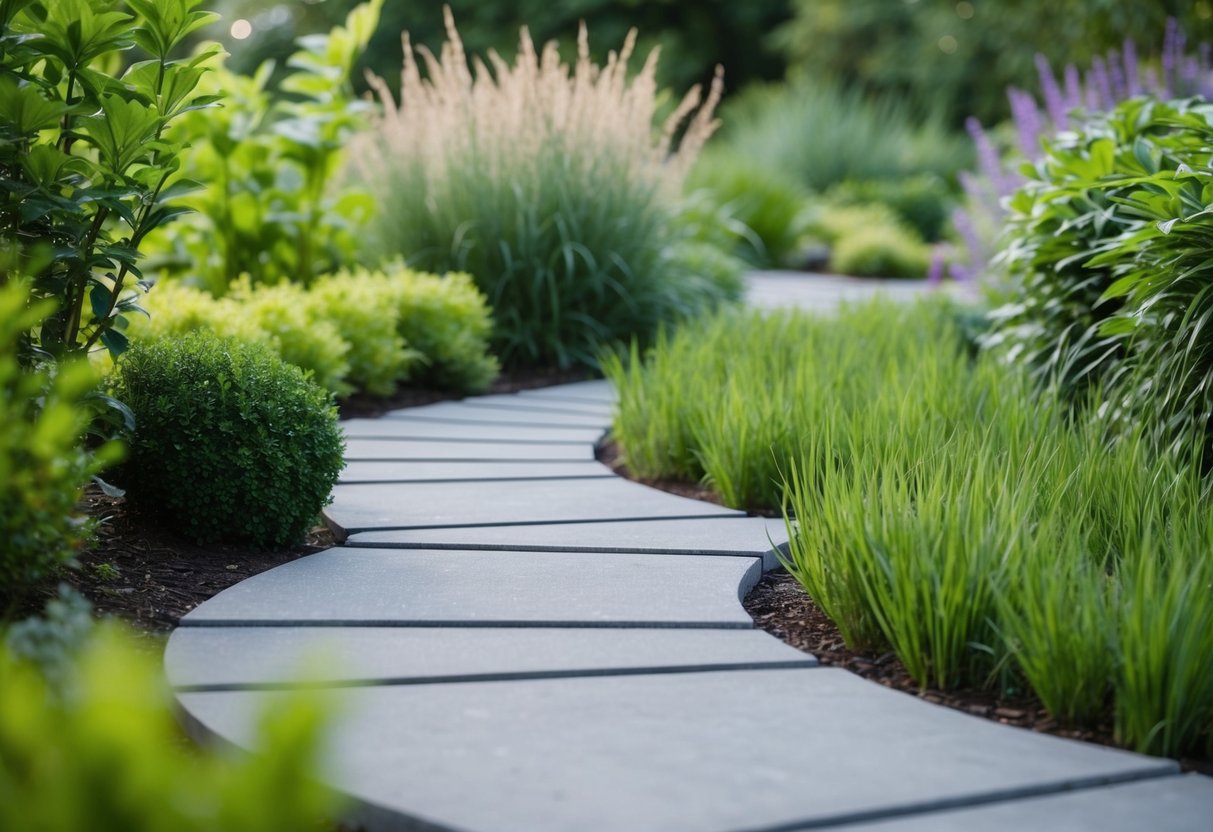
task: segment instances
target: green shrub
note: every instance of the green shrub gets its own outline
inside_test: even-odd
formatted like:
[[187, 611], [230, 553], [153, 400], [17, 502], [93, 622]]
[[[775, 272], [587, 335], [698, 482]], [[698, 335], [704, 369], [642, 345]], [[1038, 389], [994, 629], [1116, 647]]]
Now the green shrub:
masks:
[[792, 313], [727, 315], [677, 331], [647, 353], [604, 362], [620, 396], [614, 431], [630, 467], [645, 476], [701, 479], [734, 507], [784, 510], [791, 540], [785, 565], [855, 647], [894, 652], [920, 685], [983, 687], [1017, 694], [1030, 687], [1060, 723], [1082, 726], [1114, 719], [1120, 743], [1144, 752], [1177, 755], [1201, 752], [1213, 736], [1213, 531], [1207, 485], [1192, 457], [1158, 453], [1145, 423], [1110, 434], [1097, 404], [1076, 415], [1064, 400], [1038, 391], [1028, 374], [988, 353], [972, 355], [963, 318], [947, 303], [934, 301], [905, 308], [882, 302], [844, 310], [834, 319]]
[[23, 368], [19, 360], [19, 343], [51, 311], [48, 303], [28, 307], [29, 286], [16, 281], [0, 287], [0, 421], [5, 427], [0, 433], [0, 568], [0, 618], [9, 604], [73, 559], [88, 534], [76, 509], [84, 484], [117, 456], [118, 446], [111, 445], [94, 454], [84, 450], [81, 442], [90, 417], [80, 402], [97, 384], [88, 362], [78, 361], [38, 370]]
[[911, 233], [896, 226], [874, 226], [856, 228], [839, 238], [831, 250], [830, 263], [832, 270], [839, 273], [858, 276], [920, 278], [925, 276], [930, 264], [930, 249]]
[[847, 88], [822, 77], [796, 76], [783, 85], [752, 88], [729, 102], [722, 113], [725, 126], [721, 140], [728, 150], [767, 169], [771, 174], [820, 194], [844, 181], [894, 181], [930, 173], [946, 182], [954, 182], [959, 171], [966, 170], [973, 158], [971, 143], [961, 134], [950, 132], [938, 118], [924, 118], [898, 96], [874, 96], [858, 88]]
[[832, 247], [842, 238], [865, 228], [900, 228], [900, 222], [896, 214], [886, 205], [879, 203], [851, 204], [836, 204], [825, 201], [814, 203], [806, 212], [805, 221], [806, 233]]
[[1109, 114], [1091, 119], [1080, 131], [1064, 134], [1051, 143], [1026, 185], [1013, 196], [1005, 245], [996, 262], [1011, 276], [1008, 301], [991, 313], [995, 327], [985, 342], [1014, 361], [1026, 363], [1037, 377], [1077, 404], [1095, 387], [1108, 391], [1104, 414], [1123, 425], [1149, 425], [1156, 441], [1184, 456], [1195, 446], [1208, 452], [1213, 401], [1213, 337], [1209, 335], [1208, 246], [1213, 237], [1210, 203], [1208, 148], [1213, 139], [1213, 106], [1198, 100], [1164, 103], [1141, 98], [1124, 102]]
[[410, 265], [434, 272], [462, 271], [471, 275], [493, 308], [495, 349], [506, 366], [595, 364], [601, 344], [651, 336], [661, 324], [694, 314], [717, 300], [701, 294], [684, 270], [671, 263], [671, 244], [678, 240], [675, 205], [685, 170], [714, 127], [711, 117], [719, 85], [687, 126], [677, 153], [669, 155], [670, 140], [699, 100], [697, 90], [673, 114], [662, 132], [653, 130], [657, 102], [653, 60], [633, 79], [626, 75], [631, 39], [617, 60], [601, 71], [591, 63], [584, 38], [575, 68], [560, 61], [554, 43], [538, 54], [525, 34], [514, 66], [493, 59], [494, 71], [470, 72], [452, 22], [448, 21], [448, 41], [423, 80], [409, 48], [399, 106], [382, 81], [378, 85], [386, 115], [355, 156], [358, 177], [375, 190], [380, 208], [371, 228], [375, 251], [387, 257], [403, 256]]
[[306, 378], [302, 370], [282, 363], [268, 347], [196, 332], [179, 339], [155, 341], [135, 348], [118, 363], [113, 391], [135, 414], [137, 427], [130, 441], [130, 459], [120, 473], [133, 507], [159, 517], [184, 534], [199, 541], [246, 540], [259, 545], [282, 546], [299, 542], [326, 501], [342, 465], [343, 443], [329, 395]]
[[[42, 321], [36, 335], [40, 348], [56, 356], [87, 353], [103, 346], [115, 357], [127, 347], [123, 331], [141, 296], [140, 247], [146, 236], [183, 212], [176, 200], [189, 185], [178, 181], [179, 155], [187, 143], [175, 127], [187, 112], [213, 105], [216, 97], [194, 94], [209, 58], [219, 51], [215, 45], [188, 59], [170, 59], [182, 42], [218, 17], [195, 9], [202, 0], [168, 0], [96, 3], [91, 0], [20, 0], [0, 5], [0, 191], [0, 248], [20, 273], [32, 276], [34, 297], [54, 300], [55, 310]], [[112, 73], [123, 64], [119, 56], [137, 44], [147, 59], [128, 64], [118, 78]]]
[[793, 265], [800, 249], [804, 228], [804, 210], [808, 195], [800, 185], [766, 166], [730, 150], [710, 147], [701, 157], [692, 170], [688, 182], [688, 189], [707, 191], [715, 202], [724, 208], [735, 221], [742, 224], [750, 233], [738, 241], [733, 253], [754, 265], [764, 267]]
[[184, 744], [174, 714], [172, 696], [148, 651], [115, 625], [101, 625], [76, 652], [61, 677], [49, 678], [0, 642], [0, 796], [0, 829], [36, 829], [42, 832], [152, 832], [171, 829], [181, 832], [299, 832], [336, 819], [339, 798], [313, 780], [322, 749], [322, 718], [328, 708], [316, 694], [278, 696], [269, 702], [260, 719], [255, 741], [262, 753], [245, 756], [200, 753]]
[[934, 242], [941, 241], [956, 201], [945, 183], [937, 175], [926, 174], [893, 181], [845, 181], [830, 189], [826, 196], [828, 203], [839, 205], [881, 204], [887, 206], [905, 226], [914, 230], [923, 240]]

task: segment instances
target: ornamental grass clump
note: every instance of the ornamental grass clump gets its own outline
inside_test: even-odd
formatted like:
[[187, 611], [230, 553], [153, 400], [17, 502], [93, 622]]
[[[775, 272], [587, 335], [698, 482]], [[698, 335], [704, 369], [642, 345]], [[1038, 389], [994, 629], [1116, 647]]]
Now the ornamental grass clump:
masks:
[[664, 338], [642, 358], [639, 350], [603, 362], [620, 395], [614, 432], [629, 466], [643, 477], [701, 479], [729, 506], [783, 511], [790, 531], [785, 566], [835, 624], [851, 648], [896, 654], [919, 686], [1034, 694], [1060, 725], [1080, 727], [1114, 725], [1117, 742], [1143, 752], [1174, 755], [1209, 753], [1213, 727], [1213, 524], [1199, 442], [1187, 441], [1187, 455], [1160, 450], [1152, 424], [1114, 425], [1100, 415], [1101, 389], [1092, 389], [1093, 405], [1075, 410], [1065, 398], [1041, 390], [1029, 372], [972, 347], [960, 311], [944, 301], [906, 307], [882, 302], [846, 309], [832, 318], [754, 312], [717, 317]]
[[507, 366], [595, 364], [601, 343], [649, 337], [663, 323], [691, 315], [707, 305], [736, 295], [737, 287], [697, 274], [683, 258], [676, 218], [681, 182], [693, 159], [717, 125], [712, 115], [722, 87], [719, 75], [706, 97], [692, 89], [655, 133], [654, 123], [661, 101], [655, 78], [657, 51], [650, 53], [639, 73], [628, 76], [636, 33], [601, 68], [590, 61], [587, 32], [582, 27], [575, 64], [564, 63], [553, 42], [538, 51], [524, 28], [513, 65], [492, 52], [470, 68], [448, 8], [445, 14], [448, 39], [437, 56], [419, 47], [425, 78], [406, 34], [399, 103], [381, 79], [372, 79], [385, 111], [354, 155], [356, 175], [376, 191], [380, 209], [371, 225], [372, 246], [380, 256], [404, 256], [411, 265], [431, 272], [468, 271], [494, 309], [496, 350]]

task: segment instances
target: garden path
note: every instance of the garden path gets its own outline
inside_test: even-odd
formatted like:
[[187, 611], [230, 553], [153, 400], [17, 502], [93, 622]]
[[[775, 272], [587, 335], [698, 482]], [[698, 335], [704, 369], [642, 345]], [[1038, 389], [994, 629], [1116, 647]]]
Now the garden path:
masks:
[[[845, 826], [849, 830], [1185, 830], [1205, 828], [1213, 814], [1213, 779], [1181, 774], [1173, 762], [1027, 732], [935, 706], [831, 668], [755, 629], [739, 602], [787, 541], [783, 525], [622, 481], [594, 459], [594, 445], [611, 420], [613, 393], [606, 382], [583, 382], [505, 396], [488, 396], [397, 411], [375, 422], [347, 423], [350, 460], [326, 515], [344, 544], [277, 568], [231, 587], [187, 615], [166, 648], [167, 674], [194, 734], [251, 748], [255, 718], [278, 691], [301, 681], [343, 690], [326, 778], [353, 798], [366, 828], [480, 832], [772, 832]], [[873, 284], [756, 275], [751, 284], [755, 304], [830, 308], [845, 296], [871, 293]]]

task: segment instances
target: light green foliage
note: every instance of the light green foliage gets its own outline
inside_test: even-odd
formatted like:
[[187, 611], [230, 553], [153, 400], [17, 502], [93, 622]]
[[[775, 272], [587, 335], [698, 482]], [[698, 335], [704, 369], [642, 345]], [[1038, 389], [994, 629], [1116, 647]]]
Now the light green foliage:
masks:
[[[195, 93], [215, 48], [206, 48], [194, 58], [178, 60], [169, 57], [190, 34], [217, 18], [196, 9], [202, 0], [7, 0], [0, 5], [0, 190], [4, 195], [0, 209], [0, 248], [6, 261], [3, 270], [32, 275], [35, 297], [55, 300], [55, 310], [41, 322], [37, 335], [40, 348], [56, 356], [86, 352], [100, 344], [117, 356], [128, 346], [123, 330], [141, 295], [140, 250], [146, 236], [183, 212], [177, 198], [194, 186], [180, 177], [179, 155], [187, 142], [176, 126], [187, 113], [213, 105], [216, 96]], [[120, 54], [137, 45], [148, 57], [113, 75]]]
[[938, 119], [921, 117], [903, 98], [874, 96], [856, 88], [846, 88], [823, 77], [794, 76], [784, 85], [752, 88], [729, 102], [723, 109], [724, 128], [720, 139], [730, 151], [784, 179], [818, 193], [844, 181], [888, 182], [929, 174], [949, 183], [972, 162], [971, 142], [947, 129]]
[[83, 450], [82, 439], [91, 414], [80, 404], [97, 382], [88, 362], [77, 360], [39, 369], [23, 368], [18, 360], [21, 341], [49, 313], [51, 305], [45, 302], [29, 307], [29, 286], [19, 280], [0, 286], [0, 425], [0, 519], [0, 618], [9, 604], [71, 560], [88, 534], [76, 506], [85, 483], [118, 455], [118, 447], [112, 444], [92, 453]]
[[315, 382], [337, 395], [347, 395], [358, 390], [387, 395], [399, 384], [420, 384], [466, 392], [482, 391], [498, 375], [497, 361], [487, 352], [492, 320], [484, 298], [467, 275], [454, 273], [439, 277], [392, 266], [376, 272], [358, 271], [323, 277], [309, 289], [293, 283], [254, 287], [246, 280], [237, 281], [228, 295], [220, 299], [176, 281], [162, 282], [149, 302], [150, 319], [140, 319], [131, 330], [141, 337], [177, 336], [200, 329], [268, 346], [285, 361], [310, 372]]
[[275, 93], [266, 88], [274, 67], [267, 63], [250, 78], [228, 70], [218, 58], [209, 61], [212, 70], [202, 82], [207, 89], [225, 94], [223, 108], [185, 117], [179, 131], [193, 146], [184, 159], [187, 175], [206, 184], [184, 202], [196, 211], [168, 233], [153, 238], [159, 268], [181, 274], [220, 296], [242, 275], [258, 285], [286, 281], [310, 284], [317, 276], [354, 263], [360, 229], [374, 207], [367, 193], [336, 182], [346, 144], [353, 133], [364, 127], [367, 104], [354, 98], [350, 76], [358, 56], [373, 32], [384, 0], [373, 0], [352, 10], [344, 23], [327, 34], [305, 39], [287, 62], [289, 72]]
[[701, 478], [733, 506], [784, 510], [792, 537], [786, 565], [854, 647], [894, 651], [920, 685], [984, 686], [1017, 692], [1026, 684], [1060, 722], [1081, 726], [1115, 717], [1120, 742], [1142, 751], [1174, 755], [1199, 751], [1213, 730], [1212, 524], [1201, 468], [1189, 459], [1156, 454], [1145, 426], [1108, 433], [1106, 421], [1075, 417], [1064, 401], [1038, 393], [1028, 375], [988, 354], [972, 355], [959, 311], [944, 302], [905, 307], [875, 302], [828, 319], [789, 313], [722, 316], [665, 338], [648, 354], [604, 363], [620, 394], [615, 432], [630, 467], [645, 476]]
[[225, 308], [224, 320], [244, 323], [239, 327], [244, 333], [232, 331], [224, 334], [240, 335], [246, 340], [260, 340], [263, 336], [284, 361], [311, 372], [313, 381], [327, 390], [339, 393], [351, 392], [346, 380], [351, 374], [351, 367], [347, 357], [352, 347], [334, 322], [325, 317], [325, 310], [318, 307], [307, 290], [295, 284], [282, 284], [252, 289], [247, 280], [239, 280], [229, 296], [215, 304]]
[[0, 643], [0, 797], [0, 828], [68, 832], [86, 829], [104, 832], [297, 832], [333, 820], [339, 807], [337, 796], [312, 779], [322, 748], [324, 715], [330, 709], [316, 693], [277, 696], [262, 714], [255, 741], [264, 753], [244, 756], [194, 752], [183, 742], [173, 714], [172, 699], [156, 663], [117, 625], [102, 625], [87, 637], [52, 684], [35, 666]]
[[[632, 41], [604, 68], [592, 65], [585, 40], [572, 67], [561, 61], [553, 44], [538, 51], [525, 35], [515, 64], [490, 56], [493, 70], [470, 71], [452, 21], [448, 23], [448, 41], [438, 58], [425, 64], [425, 78], [408, 48], [400, 104], [382, 82], [378, 84], [386, 113], [355, 157], [356, 174], [376, 192], [380, 209], [371, 225], [372, 251], [384, 257], [404, 257], [409, 265], [433, 272], [464, 271], [472, 276], [494, 310], [494, 349], [507, 367], [593, 365], [603, 344], [650, 338], [660, 325], [689, 317], [736, 293], [736, 282], [721, 284], [714, 267], [706, 276], [690, 269], [705, 262], [678, 246], [686, 239], [677, 219], [683, 174], [714, 127], [711, 116], [720, 88], [715, 85], [701, 108], [697, 90], [656, 130], [655, 60], [633, 76], [627, 70]], [[682, 136], [677, 150], [670, 153], [673, 136]]]
[[376, 395], [389, 395], [395, 390], [397, 381], [406, 377], [421, 359], [421, 354], [407, 346], [397, 327], [399, 315], [396, 294], [388, 282], [366, 273], [343, 274], [320, 282], [307, 295], [314, 315], [322, 315], [335, 326], [341, 337], [349, 346], [350, 385]]
[[407, 344], [422, 357], [407, 377], [410, 382], [466, 392], [478, 392], [487, 388], [500, 372], [497, 360], [487, 351], [492, 329], [490, 310], [469, 274], [455, 272], [440, 276], [408, 270], [398, 266], [393, 266], [375, 274], [392, 292], [397, 315], [397, 331]]
[[908, 278], [920, 278], [925, 276], [930, 264], [930, 249], [912, 233], [897, 225], [859, 227], [839, 238], [831, 250], [830, 262], [831, 270], [843, 274], [861, 276]]
[[114, 392], [136, 415], [136, 428], [130, 439], [130, 459], [120, 472], [120, 481], [128, 490], [128, 500], [140, 510], [159, 518], [197, 541], [246, 540], [259, 545], [287, 546], [300, 541], [326, 502], [343, 464], [343, 443], [330, 395], [310, 381], [300, 369], [283, 363], [267, 346], [196, 332], [177, 339], [152, 341], [139, 345], [117, 363]]

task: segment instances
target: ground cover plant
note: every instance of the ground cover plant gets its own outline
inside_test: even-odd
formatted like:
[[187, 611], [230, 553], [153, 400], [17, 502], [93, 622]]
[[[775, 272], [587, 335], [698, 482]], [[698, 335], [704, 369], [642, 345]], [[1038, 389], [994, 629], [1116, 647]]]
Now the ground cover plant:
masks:
[[1213, 615], [1213, 564], [1207, 486], [1193, 457], [1159, 453], [1145, 425], [1109, 432], [1106, 421], [1076, 418], [1065, 401], [1039, 393], [1028, 375], [987, 352], [977, 352], [951, 305], [938, 301], [909, 308], [878, 304], [844, 311], [836, 320], [791, 313], [727, 315], [668, 337], [647, 354], [608, 360], [606, 370], [621, 392], [615, 432], [629, 466], [642, 476], [701, 479], [730, 506], [782, 510], [792, 524], [787, 568], [835, 622], [849, 645], [893, 650], [920, 685], [1031, 689], [1062, 724], [1088, 725], [1110, 717], [1121, 744], [1162, 754], [1207, 753], [1213, 719], [1213, 641], [1207, 623]]
[[689, 260], [700, 258], [702, 248], [686, 246], [677, 221], [679, 192], [686, 169], [715, 126], [713, 110], [720, 92], [718, 82], [701, 104], [697, 88], [675, 109], [654, 138], [654, 118], [659, 105], [654, 52], [637, 75], [628, 75], [635, 35], [600, 68], [589, 59], [587, 34], [583, 28], [574, 66], [565, 65], [553, 43], [538, 52], [524, 31], [513, 65], [492, 53], [471, 70], [448, 11], [448, 39], [437, 58], [423, 51], [426, 79], [410, 47], [406, 49], [399, 103], [383, 81], [375, 82], [385, 111], [374, 131], [358, 148], [356, 174], [375, 192], [380, 209], [370, 229], [379, 255], [406, 257], [408, 264], [430, 271], [464, 271], [472, 275], [494, 309], [494, 345], [505, 366], [593, 365], [601, 343], [650, 336], [661, 324], [686, 317], [740, 293], [736, 277], [714, 269], [704, 276]]

